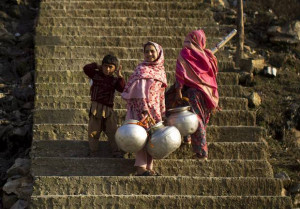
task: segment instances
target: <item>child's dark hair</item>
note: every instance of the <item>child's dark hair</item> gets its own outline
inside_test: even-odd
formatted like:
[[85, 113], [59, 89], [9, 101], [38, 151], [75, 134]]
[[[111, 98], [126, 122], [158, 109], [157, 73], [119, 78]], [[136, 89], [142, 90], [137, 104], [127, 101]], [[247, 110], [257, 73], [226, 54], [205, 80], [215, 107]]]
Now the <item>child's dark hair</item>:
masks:
[[113, 55], [109, 54], [105, 56], [102, 61], [102, 65], [105, 64], [111, 64], [115, 65], [116, 69], [119, 67], [119, 61], [117, 57]]

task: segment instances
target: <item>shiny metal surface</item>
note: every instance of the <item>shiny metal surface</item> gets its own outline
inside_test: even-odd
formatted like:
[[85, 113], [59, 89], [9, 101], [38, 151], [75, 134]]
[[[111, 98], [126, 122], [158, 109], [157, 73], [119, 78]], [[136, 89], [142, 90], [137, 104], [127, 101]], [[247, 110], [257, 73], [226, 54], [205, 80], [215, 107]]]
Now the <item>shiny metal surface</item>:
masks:
[[188, 106], [184, 107], [181, 107], [168, 110], [171, 114], [170, 115], [167, 119], [167, 124], [171, 126], [175, 126], [180, 132], [182, 136], [186, 136], [190, 134], [192, 134], [197, 131], [198, 125], [198, 118], [196, 114], [188, 110], [191, 108]]
[[139, 121], [134, 120], [124, 121], [124, 125], [120, 126], [117, 130], [115, 135], [115, 139], [117, 144], [119, 148], [126, 152], [137, 152], [143, 148], [146, 144], [147, 140], [147, 133], [145, 129], [141, 126], [134, 124], [129, 124], [131, 123], [135, 123]]
[[161, 122], [152, 127], [150, 131], [151, 132], [151, 137], [146, 146], [147, 151], [153, 158], [157, 159], [161, 159], [166, 157], [180, 147], [181, 143], [181, 136], [179, 131], [176, 127], [172, 126], [166, 126], [162, 125], [162, 122]]

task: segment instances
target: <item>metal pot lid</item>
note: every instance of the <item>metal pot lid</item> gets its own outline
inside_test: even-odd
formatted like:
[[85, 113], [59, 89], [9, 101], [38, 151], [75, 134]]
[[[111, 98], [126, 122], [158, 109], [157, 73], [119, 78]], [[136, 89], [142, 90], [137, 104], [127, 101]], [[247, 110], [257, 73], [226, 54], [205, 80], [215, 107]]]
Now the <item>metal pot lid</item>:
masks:
[[182, 112], [183, 111], [190, 110], [190, 106], [185, 106], [183, 107], [173, 108], [168, 110], [168, 112], [173, 113]]

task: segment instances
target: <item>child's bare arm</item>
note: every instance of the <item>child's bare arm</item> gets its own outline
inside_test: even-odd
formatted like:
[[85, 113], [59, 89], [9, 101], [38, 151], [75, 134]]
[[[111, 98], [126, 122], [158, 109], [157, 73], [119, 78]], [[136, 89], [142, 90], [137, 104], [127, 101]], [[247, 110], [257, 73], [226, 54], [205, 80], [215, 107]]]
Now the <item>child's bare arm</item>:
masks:
[[84, 73], [89, 77], [91, 78], [95, 75], [96, 71], [96, 69], [99, 69], [99, 67], [97, 63], [92, 63], [85, 65], [83, 68]]

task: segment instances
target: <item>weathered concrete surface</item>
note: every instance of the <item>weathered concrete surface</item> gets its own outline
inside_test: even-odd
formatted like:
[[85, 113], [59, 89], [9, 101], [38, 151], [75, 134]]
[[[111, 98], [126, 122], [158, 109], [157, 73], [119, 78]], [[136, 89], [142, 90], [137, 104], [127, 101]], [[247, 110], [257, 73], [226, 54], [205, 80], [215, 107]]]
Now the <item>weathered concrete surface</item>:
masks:
[[[56, 58], [36, 58], [36, 67], [37, 72], [42, 71], [63, 71], [67, 70], [74, 71], [72, 70], [78, 71], [82, 71], [83, 66], [87, 64], [87, 63], [96, 62], [100, 63], [102, 62], [102, 58], [100, 57], [96, 57], [98, 58], [84, 58], [86, 59], [80, 58], [76, 59]], [[142, 57], [135, 59], [124, 59], [121, 57], [119, 57], [121, 63], [123, 68], [123, 70], [134, 70], [138, 64], [142, 61]], [[232, 71], [234, 64], [230, 58], [228, 58], [223, 60], [219, 58], [218, 63], [219, 69], [222, 69], [222, 71]], [[165, 70], [168, 71], [174, 71], [176, 66], [176, 60], [177, 56], [173, 58], [165, 60]]]
[[[210, 142], [243, 142], [241, 141], [249, 142], [253, 142], [261, 140], [265, 136], [265, 132], [262, 128], [258, 127], [240, 126], [208, 126], [207, 131], [207, 140]], [[33, 130], [34, 137], [33, 135], [34, 140], [49, 140], [47, 139], [54, 140], [87, 140], [87, 124], [51, 124], [35, 124]], [[240, 134], [242, 131], [243, 135]]]
[[[262, 142], [208, 142], [209, 152], [209, 159], [266, 159], [266, 145]], [[89, 153], [88, 141], [81, 141], [61, 140], [57, 141], [51, 140], [42, 140], [40, 141], [34, 141], [32, 147], [31, 153], [31, 157], [88, 157]], [[180, 148], [167, 157], [169, 159], [187, 159], [192, 158], [193, 154], [191, 146], [186, 145], [182, 145]], [[112, 157], [111, 149], [109, 145], [108, 141], [100, 141], [100, 153], [99, 157]], [[131, 154], [126, 157], [130, 158], [134, 158], [134, 153]]]
[[[37, 83], [86, 83], [90, 80], [89, 79], [85, 74], [83, 71], [83, 66], [78, 66], [75, 70], [72, 65], [72, 67], [68, 66], [69, 67], [65, 66], [67, 67], [63, 70], [59, 70], [51, 69], [53, 70], [48, 70], [44, 68], [38, 69], [37, 70], [35, 74], [35, 78]], [[224, 72], [220, 72], [218, 75], [217, 80], [218, 85], [238, 85], [239, 79], [239, 77], [237, 73]], [[128, 80], [129, 76], [133, 73], [133, 68], [126, 68], [126, 67], [122, 65], [122, 73], [124, 77], [125, 80]], [[174, 79], [175, 75], [175, 67], [173, 70], [169, 71], [166, 72], [168, 82], [173, 84], [173, 81], [168, 80], [170, 79]]]
[[[47, 123], [70, 124], [88, 124], [89, 115], [88, 117], [89, 110], [87, 109], [36, 109], [34, 113], [35, 117], [34, 118], [34, 123], [37, 124]], [[224, 126], [234, 126], [243, 125], [254, 126], [256, 118], [255, 119], [255, 114], [253, 111], [243, 110], [222, 110], [224, 111], [218, 112], [211, 116], [209, 124], [211, 125]], [[127, 111], [126, 109], [114, 109], [118, 117], [116, 122], [120, 125], [124, 122]]]
[[[78, 95], [80, 96], [36, 96], [35, 101], [35, 107], [39, 109], [89, 109], [91, 104], [90, 97], [88, 96], [82, 96]], [[219, 106], [224, 110], [247, 110], [248, 108], [248, 101], [246, 98], [226, 97], [220, 97], [219, 104]], [[117, 109], [122, 109], [126, 108], [126, 101], [121, 98], [121, 96], [116, 96], [114, 102], [114, 108]]]
[[[163, 177], [153, 177], [145, 178], [136, 176], [128, 177], [111, 177], [95, 176], [63, 177], [41, 176], [36, 178], [34, 188], [35, 191], [33, 195], [105, 195], [141, 195], [145, 194], [150, 195], [157, 195], [161, 194], [168, 195], [191, 195], [214, 196], [280, 196], [282, 191], [282, 183], [280, 180], [272, 178], [238, 178], [207, 177], [189, 177], [185, 176], [179, 177], [167, 176]], [[154, 189], [152, 185], [156, 185]]]
[[[214, 177], [273, 177], [273, 172], [270, 164], [265, 160], [213, 160], [203, 161], [188, 159], [164, 159], [162, 160], [155, 160], [155, 169], [165, 176], [191, 176]], [[53, 157], [49, 158], [37, 157], [32, 159], [32, 172], [34, 176], [126, 176], [135, 174], [134, 159], [95, 158], [69, 158]]]
[[[90, 88], [89, 83], [75, 83], [71, 84], [67, 83], [54, 84], [50, 83], [36, 83], [36, 94], [39, 95], [50, 95], [71, 96], [83, 95], [88, 96], [90, 92]], [[242, 97], [243, 95], [243, 91], [241, 87], [242, 86], [234, 85], [220, 85], [218, 90], [220, 95], [220, 96], [227, 97]], [[116, 92], [116, 96], [120, 95], [120, 93]]]
[[[159, 9], [164, 10], [170, 9], [168, 10], [176, 10], [183, 9], [181, 10], [190, 9], [197, 10], [202, 9], [200, 10], [207, 8], [207, 6], [200, 3], [203, 3], [203, 1], [193, 2], [194, 1], [188, 2], [173, 2], [167, 1], [161, 2], [157, 1], [151, 2], [139, 1], [135, 2], [129, 1], [118, 1], [114, 2], [100, 1], [79, 1], [77, 2], [71, 2], [67, 4], [64, 4], [64, 2], [42, 2], [40, 6], [42, 10], [55, 9], [64, 9], [68, 10], [73, 9], [92, 9], [96, 8], [115, 9], [115, 8], [122, 9], [134, 9], [151, 10], [151, 9], [155, 10]], [[151, 19], [147, 20], [147, 22], [151, 21]]]
[[[196, 30], [199, 28], [196, 26], [188, 26], [190, 25], [182, 26], [175, 26], [177, 25], [171, 26], [172, 25], [164, 26], [151, 26], [147, 25], [139, 26], [129, 26], [125, 27], [111, 26], [96, 26], [92, 27], [86, 26], [57, 26], [50, 25], [46, 26], [38, 26], [36, 29], [36, 34], [39, 36], [65, 36], [72, 35], [77, 36], [81, 35], [90, 36], [115, 36], [117, 33], [121, 36], [126, 36], [129, 34], [132, 36], [165, 36], [171, 34], [175, 36], [181, 36], [183, 40], [184, 38], [190, 31]], [[207, 36], [216, 36], [221, 37], [233, 27], [231, 26], [208, 25], [201, 27], [204, 29]]]
[[[76, 36], [72, 35], [68, 36], [53, 36], [49, 37], [45, 36], [37, 36], [35, 40], [36, 46], [60, 46], [58, 45], [67, 46], [93, 46], [111, 47], [115, 46], [124, 47], [135, 47], [143, 44], [150, 40], [159, 43], [163, 43], [164, 48], [181, 48], [183, 43], [184, 39], [180, 36], [175, 37], [169, 36], [129, 36], [125, 37], [115, 36], [87, 36], [83, 35]], [[220, 41], [220, 38], [213, 38], [206, 42], [208, 43], [206, 44], [211, 45]]]
[[[35, 55], [37, 59], [44, 59], [49, 58], [56, 59], [60, 59], [64, 57], [66, 59], [80, 59], [84, 57], [87, 59], [92, 59], [96, 60], [100, 59], [105, 56], [109, 52], [114, 54], [121, 59], [143, 59], [143, 47], [129, 47], [131, 48], [116, 46], [105, 46], [101, 47], [92, 44], [88, 46], [84, 45], [77, 46], [75, 45], [51, 45], [37, 46], [35, 49]], [[171, 59], [177, 58], [178, 55], [182, 48], [180, 47], [173, 46], [168, 48], [163, 48], [164, 52], [164, 56], [166, 60]], [[224, 51], [217, 56], [221, 60], [228, 60], [229, 58], [228, 52]], [[141, 44], [145, 44], [142, 41]]]
[[99, 195], [91, 196], [74, 195], [70, 196], [32, 196], [32, 208], [37, 208], [41, 209], [46, 208], [60, 209], [75, 208], [99, 208], [103, 209], [108, 208], [133, 209], [150, 208], [161, 208], [165, 209], [167, 208], [206, 209], [239, 209], [243, 208], [252, 209], [272, 209], [276, 208], [285, 209], [291, 209], [291, 201], [289, 197], [267, 196], [220, 196], [215, 197], [211, 196], [171, 195], [141, 195], [137, 196], [133, 195]]
[[203, 12], [199, 12], [198, 10], [184, 10], [180, 12], [176, 10], [163, 10], [159, 9], [155, 10], [151, 9], [152, 10], [141, 10], [129, 9], [125, 10], [119, 9], [111, 9], [109, 10], [101, 8], [95, 8], [91, 9], [69, 9], [67, 10], [63, 9], [59, 9], [45, 10], [39, 17], [102, 17], [106, 16], [113, 17], [130, 17], [128, 16], [137, 17], [173, 17], [182, 18], [186, 17], [193, 18], [202, 18], [213, 15], [210, 10], [203, 10]]

